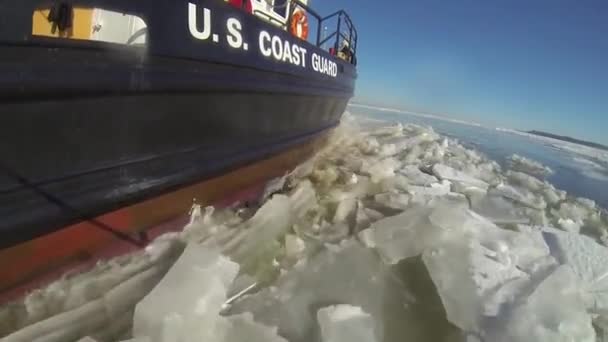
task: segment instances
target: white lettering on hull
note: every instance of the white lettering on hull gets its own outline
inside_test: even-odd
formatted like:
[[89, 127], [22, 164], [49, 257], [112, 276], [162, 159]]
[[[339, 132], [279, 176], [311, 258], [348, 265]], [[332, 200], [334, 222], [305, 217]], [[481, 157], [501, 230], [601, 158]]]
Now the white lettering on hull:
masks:
[[[277, 63], [289, 64], [303, 68], [312, 68], [313, 71], [332, 77], [337, 77], [338, 71], [338, 67], [337, 63], [328, 58], [315, 53], [311, 53], [309, 63], [307, 63], [308, 52], [306, 48], [298, 44], [299, 40], [295, 39], [291, 40], [285, 39], [280, 35], [271, 33], [265, 30], [260, 30], [258, 36], [258, 45], [259, 53], [265, 58]], [[248, 51], [248, 45], [246, 41], [246, 37], [251, 35], [243, 35], [244, 29], [242, 22], [238, 18], [230, 17], [226, 20], [224, 28], [226, 34], [224, 40], [220, 39], [218, 32], [212, 32], [218, 29], [217, 25], [212, 25], [213, 18], [212, 11], [208, 8], [202, 8], [202, 16], [199, 15], [197, 4], [188, 3], [188, 29], [193, 38], [213, 44], [227, 44], [228, 48]]]
[[337, 63], [330, 60], [315, 53], [312, 53], [312, 66], [313, 70], [336, 78], [338, 68]]
[[267, 31], [261, 31], [259, 35], [259, 48], [262, 55], [266, 57], [270, 57], [276, 61], [279, 62], [287, 63], [306, 68], [306, 58], [307, 50], [304, 48], [294, 43], [290, 43], [288, 40], [284, 40], [279, 36], [275, 35], [271, 36]]

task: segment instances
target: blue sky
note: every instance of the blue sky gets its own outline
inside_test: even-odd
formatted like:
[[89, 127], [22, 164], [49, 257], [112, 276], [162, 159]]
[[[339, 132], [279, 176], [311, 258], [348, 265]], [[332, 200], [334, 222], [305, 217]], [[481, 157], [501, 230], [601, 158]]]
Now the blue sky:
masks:
[[357, 25], [360, 37], [356, 101], [384, 105], [405, 109], [432, 112], [488, 125], [520, 129], [540, 129], [608, 144], [608, 1], [542, 0], [514, 0], [456, 1], [422, 0], [413, 1], [311, 0], [313, 7], [324, 14], [342, 8], [347, 10]]

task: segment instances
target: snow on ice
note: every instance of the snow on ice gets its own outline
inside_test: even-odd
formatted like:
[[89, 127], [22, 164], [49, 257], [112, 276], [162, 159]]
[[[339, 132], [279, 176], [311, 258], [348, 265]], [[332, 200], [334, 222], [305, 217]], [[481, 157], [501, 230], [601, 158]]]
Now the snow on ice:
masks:
[[193, 207], [190, 221], [182, 231], [160, 237], [142, 251], [104, 262], [87, 272], [67, 276], [18, 300], [0, 307], [0, 334], [5, 342], [56, 341], [107, 342], [264, 341], [281, 342], [402, 341], [475, 342], [539, 341], [608, 341], [608, 223], [605, 212], [591, 200], [571, 197], [544, 180], [553, 170], [537, 162], [513, 154], [506, 170], [455, 140], [443, 138], [428, 127], [368, 122], [347, 115], [324, 149], [290, 173], [269, 183], [258, 208], [221, 209]]

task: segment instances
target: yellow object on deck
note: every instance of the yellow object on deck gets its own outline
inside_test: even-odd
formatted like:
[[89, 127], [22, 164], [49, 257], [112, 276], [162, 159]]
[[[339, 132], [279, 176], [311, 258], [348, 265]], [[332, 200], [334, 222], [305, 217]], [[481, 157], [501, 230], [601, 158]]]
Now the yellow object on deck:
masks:
[[32, 35], [41, 36], [77, 39], [91, 39], [92, 33], [93, 8], [73, 8], [73, 20], [72, 27], [63, 31], [56, 29], [54, 34], [52, 31], [53, 24], [47, 19], [50, 11], [50, 9], [39, 9], [34, 11], [32, 21]]

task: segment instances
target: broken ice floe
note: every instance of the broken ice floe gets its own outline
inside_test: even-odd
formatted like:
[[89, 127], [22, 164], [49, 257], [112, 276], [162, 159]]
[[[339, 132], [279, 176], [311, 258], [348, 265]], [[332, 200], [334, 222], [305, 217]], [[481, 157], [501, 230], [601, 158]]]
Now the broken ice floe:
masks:
[[515, 171], [519, 171], [542, 179], [554, 173], [552, 169], [536, 161], [514, 154], [508, 160], [509, 168]]
[[377, 341], [374, 335], [374, 322], [372, 316], [362, 311], [361, 308], [343, 304], [328, 307], [320, 309], [317, 313], [317, 318], [320, 328], [323, 342], [373, 342]]
[[461, 341], [608, 341], [608, 249], [608, 221], [604, 210], [588, 199], [572, 198], [543, 179], [553, 171], [537, 162], [514, 155], [505, 171], [496, 163], [450, 139], [443, 138], [428, 128], [411, 125], [362, 127], [348, 115], [322, 151], [289, 174], [269, 183], [259, 208], [221, 209], [193, 207], [190, 221], [182, 232], [157, 238], [146, 250], [105, 262], [86, 273], [70, 275], [0, 308], [0, 334], [4, 341], [110, 341], [157, 342], [204, 340], [233, 342], [240, 341]]

